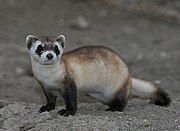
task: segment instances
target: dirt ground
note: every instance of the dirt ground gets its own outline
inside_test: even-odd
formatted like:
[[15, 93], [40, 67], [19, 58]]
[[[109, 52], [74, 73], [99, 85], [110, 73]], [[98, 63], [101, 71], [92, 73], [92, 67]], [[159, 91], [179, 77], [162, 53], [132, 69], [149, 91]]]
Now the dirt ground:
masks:
[[[0, 89], [0, 131], [9, 130], [15, 131], [18, 130], [40, 130], [44, 131], [63, 130], [180, 130], [180, 67], [180, 23], [166, 22], [155, 18], [151, 19], [130, 13], [115, 10], [108, 6], [90, 5], [86, 2], [81, 0], [56, 0], [52, 1], [44, 0], [33, 1], [23, 0], [1, 0], [0, 3]], [[76, 115], [65, 118], [57, 115], [57, 111], [62, 107], [60, 103], [55, 110], [38, 114], [37, 111], [46, 101], [40, 86], [33, 77], [31, 72], [28, 55], [25, 51], [25, 38], [28, 34], [57, 36], [60, 34], [65, 34], [67, 39], [66, 52], [77, 47], [87, 45], [104, 45], [113, 48], [125, 60], [129, 67], [132, 76], [154, 82], [160, 87], [167, 91], [172, 99], [172, 105], [166, 108], [152, 105], [147, 103], [147, 101], [137, 100], [130, 100], [127, 106], [123, 112], [107, 112], [103, 109], [107, 107], [91, 99], [79, 94], [79, 100], [78, 111]], [[63, 102], [60, 98], [59, 103]]]

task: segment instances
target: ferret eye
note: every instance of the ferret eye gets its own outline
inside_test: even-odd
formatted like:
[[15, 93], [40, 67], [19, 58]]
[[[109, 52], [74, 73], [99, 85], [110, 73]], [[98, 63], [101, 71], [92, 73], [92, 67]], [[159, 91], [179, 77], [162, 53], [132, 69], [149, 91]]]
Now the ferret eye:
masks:
[[36, 50], [36, 53], [40, 56], [42, 53], [43, 49], [42, 45], [39, 45]]
[[37, 48], [37, 50], [41, 52], [43, 49], [42, 45], [39, 45]]
[[61, 53], [60, 52], [59, 49], [57, 45], [56, 44], [54, 50], [57, 56]]

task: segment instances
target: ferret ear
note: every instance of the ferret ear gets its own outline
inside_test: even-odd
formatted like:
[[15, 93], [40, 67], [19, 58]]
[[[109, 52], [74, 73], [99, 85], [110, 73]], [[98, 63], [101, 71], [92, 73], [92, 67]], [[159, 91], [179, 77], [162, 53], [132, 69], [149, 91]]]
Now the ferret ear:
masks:
[[65, 44], [65, 36], [63, 35], [59, 35], [56, 40], [59, 44], [60, 43], [61, 46], [64, 50]]
[[33, 35], [28, 35], [26, 38], [26, 44], [25, 44], [27, 49], [30, 49], [33, 43], [34, 43], [39, 39], [35, 36]]

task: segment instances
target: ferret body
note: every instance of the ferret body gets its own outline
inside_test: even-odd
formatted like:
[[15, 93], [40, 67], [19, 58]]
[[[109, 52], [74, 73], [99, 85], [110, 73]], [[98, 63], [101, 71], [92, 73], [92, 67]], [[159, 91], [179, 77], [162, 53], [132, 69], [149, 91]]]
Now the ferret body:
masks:
[[137, 79], [131, 77], [128, 68], [118, 54], [111, 49], [107, 47], [99, 46], [89, 46], [81, 47], [66, 53], [63, 53], [65, 42], [65, 37], [62, 35], [56, 38], [45, 37], [41, 38], [36, 37], [32, 35], [28, 35], [26, 39], [26, 46], [30, 56], [32, 69], [35, 77], [40, 83], [45, 94], [47, 99], [47, 106], [42, 106], [39, 112], [49, 111], [55, 109], [55, 105], [57, 96], [61, 94], [65, 100], [66, 108], [58, 112], [61, 116], [62, 115], [66, 116], [75, 114], [77, 109], [77, 91], [81, 91], [87, 93], [99, 101], [109, 106], [108, 111], [122, 111], [127, 103], [129, 96], [136, 97], [146, 99], [150, 99], [153, 103], [157, 105], [166, 106], [170, 104], [170, 99], [166, 93], [160, 89], [155, 87], [152, 83]]

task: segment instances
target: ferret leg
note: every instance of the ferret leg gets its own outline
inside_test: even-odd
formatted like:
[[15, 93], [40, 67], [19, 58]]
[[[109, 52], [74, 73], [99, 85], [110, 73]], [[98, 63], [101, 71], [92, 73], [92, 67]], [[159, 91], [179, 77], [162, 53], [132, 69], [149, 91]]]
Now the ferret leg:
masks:
[[47, 104], [46, 105], [41, 107], [39, 111], [39, 113], [45, 112], [46, 111], [50, 111], [55, 109], [55, 107], [57, 96], [54, 96], [54, 95], [43, 88], [44, 93], [47, 99]]
[[58, 114], [65, 116], [74, 115], [75, 115], [77, 108], [77, 89], [75, 84], [73, 80], [69, 77], [65, 77], [64, 81], [63, 81], [65, 88], [64, 86], [64, 90], [62, 94], [65, 101], [66, 107], [66, 109], [63, 109], [58, 112]]
[[109, 111], [123, 111], [123, 110], [127, 103], [127, 99], [125, 93], [123, 92], [119, 92], [121, 91], [117, 92], [117, 93], [113, 99], [108, 103], [106, 104], [110, 107], [109, 108], [105, 110]]

